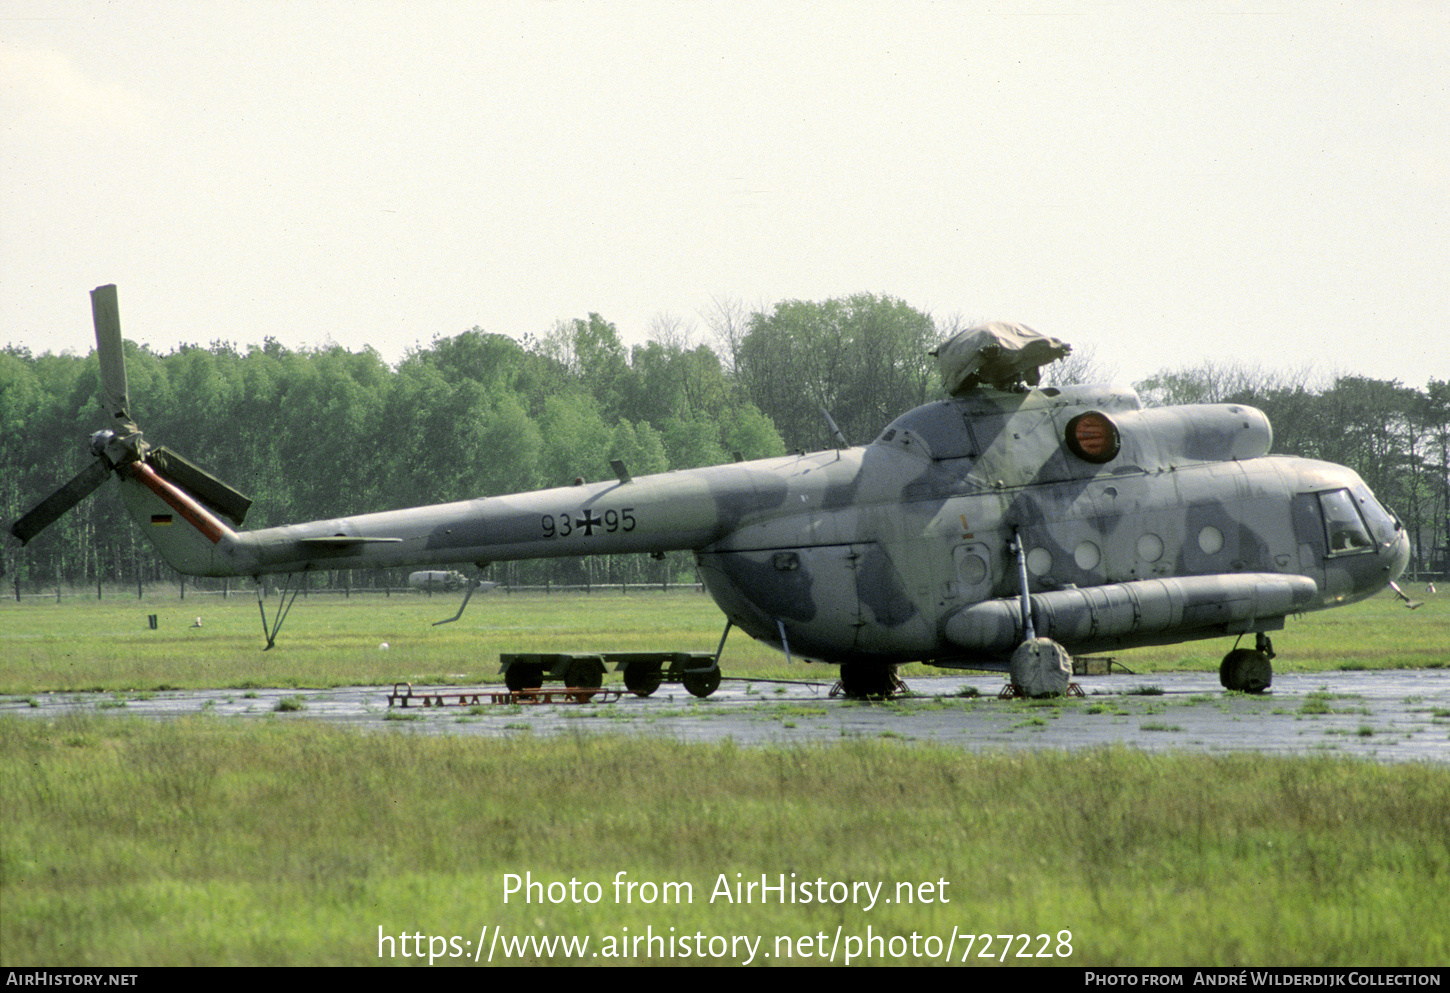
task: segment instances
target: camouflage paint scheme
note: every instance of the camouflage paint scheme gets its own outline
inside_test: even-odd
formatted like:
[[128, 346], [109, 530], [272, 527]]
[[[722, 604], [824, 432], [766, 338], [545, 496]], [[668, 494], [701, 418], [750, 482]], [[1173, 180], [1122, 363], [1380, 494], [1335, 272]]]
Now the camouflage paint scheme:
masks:
[[[134, 463], [119, 481], [126, 504], [171, 565], [189, 575], [234, 576], [325, 569], [476, 563], [557, 556], [693, 551], [707, 590], [730, 619], [752, 636], [802, 656], [829, 662], [920, 662], [969, 667], [1001, 662], [1021, 640], [1012, 534], [1022, 533], [1036, 616], [1089, 589], [1126, 600], [1140, 622], [1074, 629], [1039, 622], [1038, 631], [1077, 653], [1281, 628], [1285, 616], [1371, 596], [1400, 574], [1409, 557], [1406, 534], [1351, 470], [1327, 463], [1268, 455], [1272, 430], [1261, 411], [1237, 404], [1141, 409], [1133, 394], [1092, 387], [981, 394], [929, 404], [899, 417], [868, 446], [243, 532], [232, 530], [201, 506], [212, 528], [178, 527], [169, 516], [185, 493]], [[1076, 458], [1062, 440], [1069, 420], [1089, 409], [1110, 415], [1121, 436], [1120, 451], [1104, 465]], [[1346, 491], [1352, 497], [1372, 540], [1331, 554], [1318, 494]], [[1167, 626], [1142, 618], [1176, 599], [1181, 607]], [[1172, 579], [1193, 579], [1198, 586], [1174, 593]], [[1247, 603], [1240, 611], [1213, 608], [1237, 597]]]
[[[1273, 432], [1263, 412], [1238, 404], [1141, 409], [1136, 394], [1102, 387], [1000, 389], [982, 385], [902, 414], [870, 445], [633, 478], [617, 463], [615, 480], [251, 531], [235, 530], [219, 499], [145, 443], [129, 417], [113, 286], [94, 293], [106, 404], [121, 432], [94, 442], [99, 466], [114, 467], [126, 507], [171, 566], [186, 574], [217, 577], [397, 566], [432, 568], [544, 557], [692, 551], [708, 591], [735, 626], [794, 655], [877, 672], [910, 660], [951, 667], [1001, 668], [1025, 634], [1015, 538], [1020, 535], [1035, 631], [1077, 653], [1280, 629], [1287, 615], [1352, 602], [1382, 590], [1404, 570], [1410, 548], [1403, 528], [1350, 469], [1332, 464], [1269, 454]], [[1073, 442], [1074, 424], [1091, 411], [1109, 447], [1086, 455]], [[68, 508], [107, 473], [93, 467], [53, 498]], [[38, 510], [14, 531], [25, 541], [65, 509]]]

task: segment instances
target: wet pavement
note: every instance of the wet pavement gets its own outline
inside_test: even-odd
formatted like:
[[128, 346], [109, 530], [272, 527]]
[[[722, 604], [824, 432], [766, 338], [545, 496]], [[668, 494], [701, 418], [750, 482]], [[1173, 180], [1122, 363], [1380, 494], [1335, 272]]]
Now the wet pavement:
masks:
[[[1275, 675], [1272, 689], [1259, 696], [1224, 693], [1214, 672], [1075, 677], [1085, 696], [1047, 701], [997, 700], [1004, 678], [993, 673], [910, 679], [910, 695], [888, 703], [865, 703], [830, 697], [831, 682], [776, 682], [727, 678], [708, 700], [697, 700], [677, 685], [664, 685], [649, 699], [626, 694], [612, 703], [421, 707], [416, 694], [441, 691], [456, 700], [459, 688], [415, 687], [410, 707], [390, 706], [388, 686], [312, 690], [280, 689], [113, 693], [55, 693], [0, 697], [0, 713], [52, 719], [70, 713], [107, 713], [159, 718], [206, 714], [221, 718], [324, 721], [388, 732], [474, 735], [643, 734], [681, 741], [733, 740], [741, 744], [825, 743], [851, 739], [888, 739], [966, 749], [1079, 748], [1118, 744], [1150, 751], [1245, 752], [1355, 756], [1378, 761], [1450, 763], [1450, 670], [1397, 670]], [[959, 696], [969, 686], [981, 693], [975, 698]], [[612, 673], [605, 687], [619, 685]]]

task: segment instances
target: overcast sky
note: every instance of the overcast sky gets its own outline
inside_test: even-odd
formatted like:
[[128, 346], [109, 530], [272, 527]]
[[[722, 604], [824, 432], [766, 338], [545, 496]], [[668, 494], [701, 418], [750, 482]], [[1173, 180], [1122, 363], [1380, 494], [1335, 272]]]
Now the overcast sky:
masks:
[[716, 299], [756, 306], [869, 292], [898, 297], [933, 316], [1017, 320], [1075, 344], [1123, 382], [1206, 360], [1367, 375], [1417, 386], [1450, 376], [1450, 10], [1443, 2], [807, 3], [358, 2], [0, 0], [0, 343], [84, 354], [93, 347], [87, 290], [117, 282], [124, 334], [163, 353], [184, 342], [370, 345], [394, 362], [410, 347], [472, 328], [521, 337], [596, 311], [638, 343], [661, 313], [698, 324]]

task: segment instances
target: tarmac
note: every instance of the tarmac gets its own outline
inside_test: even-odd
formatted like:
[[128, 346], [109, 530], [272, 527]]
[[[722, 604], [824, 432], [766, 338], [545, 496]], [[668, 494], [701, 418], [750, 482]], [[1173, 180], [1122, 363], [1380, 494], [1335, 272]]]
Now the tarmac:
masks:
[[[1450, 670], [1341, 671], [1315, 674], [1274, 674], [1272, 687], [1260, 696], [1224, 692], [1214, 672], [1074, 677], [1084, 696], [1044, 700], [1001, 700], [996, 696], [1006, 682], [1001, 674], [952, 675], [910, 679], [907, 694], [889, 702], [851, 701], [831, 696], [834, 669], [802, 665], [802, 680], [777, 682], [726, 678], [711, 698], [697, 700], [678, 685], [665, 684], [648, 699], [627, 693], [608, 703], [421, 705], [423, 694], [441, 693], [450, 702], [466, 689], [458, 687], [414, 687], [407, 706], [389, 703], [389, 687], [349, 687], [320, 690], [275, 689], [110, 693], [52, 693], [0, 697], [0, 713], [59, 721], [74, 713], [126, 714], [159, 719], [208, 714], [219, 719], [330, 722], [381, 733], [474, 735], [479, 736], [637, 734], [684, 742], [734, 741], [743, 745], [819, 744], [854, 739], [884, 739], [968, 750], [1071, 749], [1120, 746], [1149, 751], [1349, 756], [1372, 761], [1450, 763]], [[619, 676], [611, 673], [604, 686], [623, 689]], [[503, 690], [501, 686], [478, 687], [471, 692]]]

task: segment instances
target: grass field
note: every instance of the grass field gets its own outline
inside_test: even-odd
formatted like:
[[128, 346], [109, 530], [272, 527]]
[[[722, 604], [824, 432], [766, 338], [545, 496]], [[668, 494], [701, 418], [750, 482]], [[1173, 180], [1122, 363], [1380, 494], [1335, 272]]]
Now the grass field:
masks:
[[[853, 740], [830, 746], [743, 748], [581, 732], [538, 740], [420, 735], [405, 721], [373, 734], [276, 717], [158, 721], [95, 715], [0, 720], [0, 956], [3, 965], [376, 964], [470, 964], [473, 956], [553, 964], [817, 962], [830, 951], [861, 964], [963, 962], [979, 965], [1441, 965], [1450, 960], [1450, 768], [1334, 759], [1146, 754], [1127, 749], [982, 755], [886, 740]], [[595, 595], [479, 598], [456, 625], [429, 626], [457, 609], [452, 598], [314, 598], [299, 602], [275, 649], [264, 654], [255, 600], [78, 600], [0, 605], [0, 691], [25, 694], [56, 690], [470, 682], [494, 677], [498, 652], [635, 648], [713, 650], [723, 623], [708, 599], [697, 595]], [[1410, 613], [1387, 597], [1293, 621], [1275, 637], [1280, 671], [1450, 664], [1449, 597]], [[1135, 670], [1215, 667], [1227, 640], [1122, 655]], [[761, 881], [821, 884], [825, 902], [725, 901], [717, 889]], [[801, 674], [735, 632], [722, 662], [731, 673]], [[533, 901], [504, 893], [514, 876], [541, 884]], [[585, 948], [515, 944], [558, 936], [590, 942]]]
[[[650, 934], [751, 937], [757, 963], [780, 963], [786, 939], [844, 934], [864, 957], [868, 933], [900, 939], [858, 962], [920, 964], [942, 959], [952, 934], [1013, 934], [1007, 964], [1442, 965], [1450, 954], [1450, 770], [1419, 766], [1251, 757], [1149, 756], [1127, 750], [975, 756], [951, 750], [858, 740], [829, 748], [734, 748], [593, 735], [545, 741], [348, 733], [325, 725], [192, 720], [161, 722], [93, 717], [56, 721], [0, 720], [0, 802], [6, 810], [0, 854], [0, 947], [6, 964], [418, 964], [378, 936], [442, 936], [439, 964], [470, 962], [480, 935], [590, 938], [582, 953], [524, 951], [525, 961], [610, 963], [608, 939]], [[877, 883], [892, 904], [710, 901], [720, 882], [792, 879]], [[527, 903], [503, 897], [510, 874], [557, 886]], [[677, 944], [623, 956], [624, 962], [682, 962]], [[1005, 942], [996, 938], [986, 959], [978, 942], [968, 962], [994, 966]], [[710, 961], [743, 962], [748, 949], [739, 944]], [[622, 879], [647, 886], [617, 894], [612, 882]], [[921, 903], [899, 903], [902, 882]]]
[[[506, 652], [578, 652], [612, 650], [714, 651], [724, 627], [723, 616], [703, 593], [630, 593], [600, 590], [590, 594], [490, 594], [476, 598], [458, 622], [434, 627], [432, 622], [454, 615], [460, 598], [422, 595], [313, 596], [297, 601], [273, 649], [265, 652], [260, 615], [254, 596], [128, 598], [0, 601], [0, 692], [26, 694], [46, 691], [280, 687], [319, 688], [344, 685], [383, 685], [402, 680], [420, 684], [497, 682], [498, 656]], [[1347, 668], [1413, 668], [1450, 666], [1450, 596], [1449, 592], [1410, 612], [1390, 594], [1344, 608], [1290, 618], [1286, 630], [1274, 633], [1276, 671], [1328, 671]], [[1232, 638], [1121, 652], [1118, 659], [1136, 672], [1191, 670], [1215, 671]], [[721, 660], [728, 675], [799, 677], [804, 669], [787, 666], [781, 654], [733, 630]], [[941, 670], [912, 665], [904, 676]], [[156, 631], [147, 626], [152, 613], [159, 619]], [[835, 668], [822, 668], [821, 677], [834, 676]]]

